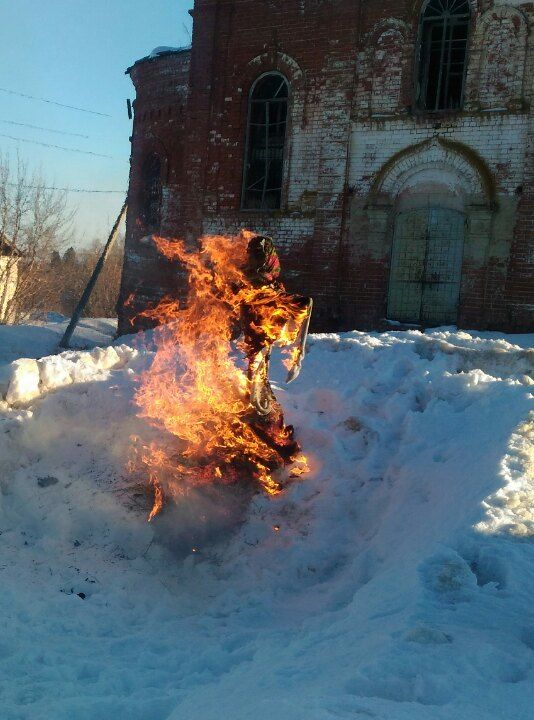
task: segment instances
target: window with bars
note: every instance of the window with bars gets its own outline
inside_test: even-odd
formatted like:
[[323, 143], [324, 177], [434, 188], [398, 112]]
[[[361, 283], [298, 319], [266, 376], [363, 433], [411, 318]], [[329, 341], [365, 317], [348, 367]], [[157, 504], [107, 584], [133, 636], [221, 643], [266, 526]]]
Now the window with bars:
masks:
[[447, 110], [456, 110], [462, 107], [467, 58], [467, 48], [470, 19], [470, 8], [468, 0], [430, 0], [425, 4], [421, 17], [419, 56], [418, 105], [420, 109], [432, 112]]
[[143, 164], [142, 171], [142, 200], [141, 205], [143, 217], [146, 229], [153, 230], [158, 230], [160, 223], [160, 215], [162, 195], [161, 168], [161, 159], [156, 153], [152, 153], [146, 157]]
[[260, 78], [253, 87], [249, 98], [248, 124], [242, 202], [243, 209], [269, 210], [280, 209], [282, 201], [283, 169], [288, 110], [289, 87], [286, 79], [278, 73], [271, 73]]

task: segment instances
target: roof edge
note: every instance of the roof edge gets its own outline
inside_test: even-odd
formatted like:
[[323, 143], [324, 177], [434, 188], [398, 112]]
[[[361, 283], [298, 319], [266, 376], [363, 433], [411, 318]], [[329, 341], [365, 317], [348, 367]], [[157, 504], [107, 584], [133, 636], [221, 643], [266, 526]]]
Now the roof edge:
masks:
[[155, 61], [161, 58], [169, 56], [187, 53], [191, 52], [192, 46], [190, 45], [175, 48], [167, 47], [157, 47], [148, 55], [135, 61], [131, 66], [126, 69], [125, 74], [129, 74], [133, 68], [143, 63]]

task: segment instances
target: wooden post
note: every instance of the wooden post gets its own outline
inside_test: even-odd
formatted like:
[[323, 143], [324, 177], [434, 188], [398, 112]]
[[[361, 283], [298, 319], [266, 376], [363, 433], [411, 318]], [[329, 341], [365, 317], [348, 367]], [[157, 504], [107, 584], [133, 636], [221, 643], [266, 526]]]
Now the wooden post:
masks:
[[70, 341], [73, 333], [88, 302], [106, 259], [118, 234], [120, 225], [127, 212], [127, 200], [123, 205], [96, 266], [73, 314], [69, 324], [59, 344], [59, 349], [69, 349]]

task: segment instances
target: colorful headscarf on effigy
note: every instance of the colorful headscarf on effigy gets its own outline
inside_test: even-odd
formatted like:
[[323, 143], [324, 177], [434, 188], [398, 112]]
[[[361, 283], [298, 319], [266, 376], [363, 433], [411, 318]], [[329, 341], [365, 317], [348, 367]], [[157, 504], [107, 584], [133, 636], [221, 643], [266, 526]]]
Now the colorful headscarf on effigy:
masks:
[[281, 270], [280, 261], [272, 239], [266, 236], [257, 235], [251, 239], [248, 246], [249, 262], [249, 271], [256, 276], [258, 280], [266, 284], [270, 284], [278, 280]]

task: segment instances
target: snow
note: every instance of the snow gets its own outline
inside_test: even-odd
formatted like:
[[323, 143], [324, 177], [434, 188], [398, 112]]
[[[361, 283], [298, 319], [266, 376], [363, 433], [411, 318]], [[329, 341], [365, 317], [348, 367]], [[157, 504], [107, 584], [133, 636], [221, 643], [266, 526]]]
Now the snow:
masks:
[[175, 47], [167, 46], [159, 46], [153, 49], [148, 57], [153, 58], [157, 57], [163, 54], [186, 51], [191, 49], [190, 45], [186, 46]]
[[300, 380], [277, 390], [311, 463], [311, 472], [274, 500], [257, 495], [251, 501], [234, 489], [198, 492], [147, 525], [145, 499], [126, 469], [132, 436], [144, 430], [132, 404], [136, 376], [153, 357], [137, 337], [110, 341], [113, 330], [107, 322], [86, 321], [75, 341], [86, 349], [51, 356], [62, 330], [56, 324], [22, 328], [0, 326], [0, 356], [5, 368], [0, 411], [0, 692], [4, 720], [113, 720], [220, 720], [333, 720], [359, 718], [399, 720], [530, 720], [534, 698], [534, 519], [532, 337], [468, 332], [447, 328], [428, 331], [313, 335]]
[[90, 352], [65, 352], [58, 356], [49, 356], [38, 360], [30, 359], [20, 359], [12, 362], [8, 372], [4, 373], [5, 397], [8, 404], [13, 406], [24, 404], [55, 389], [74, 383], [91, 382], [99, 379], [102, 372], [121, 367], [138, 355], [136, 350], [126, 345], [119, 345], [102, 348], [98, 347]]
[[[24, 400], [21, 394], [26, 392], [23, 386], [27, 387], [27, 401], [39, 394], [38, 387], [39, 381], [35, 365], [28, 360], [46, 357], [58, 351], [58, 346], [70, 320], [54, 313], [55, 319], [51, 322], [43, 322], [13, 326], [0, 324], [0, 395], [5, 395], [9, 384], [12, 383], [12, 392], [17, 393], [13, 401]], [[74, 348], [92, 349], [96, 346], [109, 343], [115, 334], [117, 325], [116, 319], [82, 319], [77, 327], [69, 345]], [[52, 358], [46, 363], [57, 364], [57, 369], [60, 374], [64, 373], [66, 363]], [[27, 374], [23, 369], [17, 370], [17, 365], [11, 365], [16, 360], [27, 369]], [[20, 390], [11, 382], [16, 375], [15, 383], [21, 383]], [[64, 355], [62, 359], [67, 360], [68, 356]]]
[[152, 50], [149, 56], [150, 57], [155, 57], [163, 53], [171, 52], [179, 50], [180, 49], [176, 47], [166, 46], [158, 46]]
[[[55, 352], [68, 324], [69, 319], [53, 313], [56, 319], [52, 322], [44, 322], [21, 325], [0, 325], [0, 368], [21, 357], [39, 358]], [[116, 331], [117, 323], [116, 319], [82, 319], [79, 323], [71, 341], [71, 348], [86, 349], [111, 342]]]

